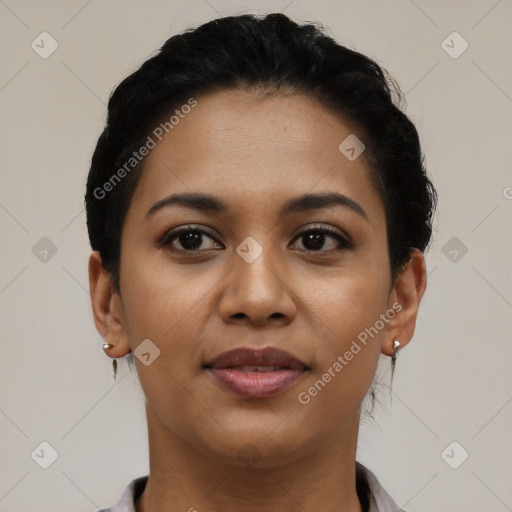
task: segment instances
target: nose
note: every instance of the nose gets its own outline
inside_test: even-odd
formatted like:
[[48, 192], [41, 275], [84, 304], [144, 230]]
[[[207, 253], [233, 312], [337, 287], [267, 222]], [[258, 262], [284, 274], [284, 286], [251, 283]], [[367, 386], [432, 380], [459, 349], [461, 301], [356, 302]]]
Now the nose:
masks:
[[225, 278], [225, 287], [219, 301], [219, 314], [226, 323], [244, 323], [260, 327], [271, 325], [285, 325], [291, 322], [295, 316], [297, 310], [293, 292], [287, 278], [283, 265], [278, 265], [274, 254], [269, 250], [263, 250], [259, 257], [249, 263], [235, 253], [234, 255], [235, 261], [232, 269]]

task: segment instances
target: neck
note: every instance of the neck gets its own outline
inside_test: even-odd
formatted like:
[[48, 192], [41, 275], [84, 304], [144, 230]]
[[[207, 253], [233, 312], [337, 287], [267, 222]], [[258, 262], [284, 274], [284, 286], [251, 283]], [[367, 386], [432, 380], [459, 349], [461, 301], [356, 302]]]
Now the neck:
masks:
[[328, 440], [323, 439], [321, 444], [310, 448], [310, 452], [293, 458], [288, 455], [286, 460], [282, 457], [264, 463], [260, 460], [257, 468], [238, 467], [214, 455], [205, 454], [206, 449], [200, 452], [171, 432], [161, 423], [148, 405], [146, 405], [149, 439], [150, 473], [146, 487], [136, 504], [136, 512], [174, 512], [178, 510], [190, 512], [217, 512], [231, 510], [242, 512], [302, 512], [306, 510], [321, 510], [325, 512], [362, 512], [356, 489], [355, 461], [359, 418], [358, 411], [336, 438]]

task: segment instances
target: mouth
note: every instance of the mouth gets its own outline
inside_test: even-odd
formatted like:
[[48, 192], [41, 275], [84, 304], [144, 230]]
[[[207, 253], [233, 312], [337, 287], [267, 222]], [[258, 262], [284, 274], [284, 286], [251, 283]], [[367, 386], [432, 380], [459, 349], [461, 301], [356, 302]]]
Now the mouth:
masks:
[[263, 398], [276, 395], [291, 387], [310, 369], [301, 361], [288, 352], [272, 347], [266, 347], [261, 349], [240, 348], [225, 352], [203, 366], [207, 371], [213, 375], [219, 384], [240, 396], [255, 398]]

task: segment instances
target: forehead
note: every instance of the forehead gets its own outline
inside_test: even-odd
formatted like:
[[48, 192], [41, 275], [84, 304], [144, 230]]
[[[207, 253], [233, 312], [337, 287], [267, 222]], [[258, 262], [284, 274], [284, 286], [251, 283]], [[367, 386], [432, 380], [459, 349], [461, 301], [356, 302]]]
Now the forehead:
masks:
[[240, 90], [218, 92], [196, 98], [197, 106], [177, 111], [181, 116], [174, 116], [172, 126], [159, 139], [151, 134], [156, 144], [147, 157], [142, 176], [131, 202], [147, 209], [164, 196], [178, 191], [183, 192], [198, 191], [214, 193], [247, 210], [252, 206], [256, 211], [258, 205], [277, 205], [289, 198], [309, 192], [335, 190], [347, 195], [364, 206], [370, 217], [382, 217], [383, 207], [370, 178], [369, 169], [363, 156], [350, 161], [338, 147], [348, 137], [354, 137], [355, 133], [349, 124], [311, 98], [299, 94], [263, 96]]

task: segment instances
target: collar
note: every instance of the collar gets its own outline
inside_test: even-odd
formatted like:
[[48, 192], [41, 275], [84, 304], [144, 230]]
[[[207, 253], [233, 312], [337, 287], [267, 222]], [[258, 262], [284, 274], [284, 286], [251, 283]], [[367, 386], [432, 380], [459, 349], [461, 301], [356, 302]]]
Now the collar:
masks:
[[[358, 462], [356, 463], [361, 469], [363, 474], [367, 481], [371, 493], [370, 500], [370, 507], [369, 512], [406, 512], [399, 507], [382, 486], [376, 477], [371, 471]], [[135, 500], [141, 495], [145, 488], [148, 480], [148, 475], [133, 479], [124, 490], [116, 504], [109, 508], [96, 511], [98, 512], [135, 512]]]

